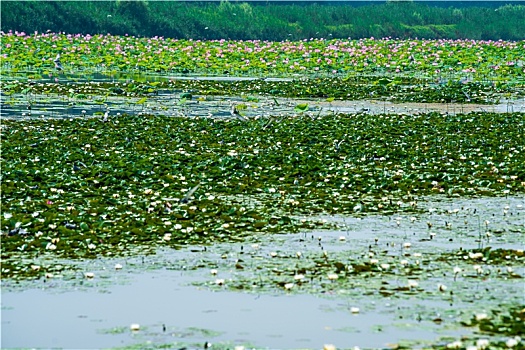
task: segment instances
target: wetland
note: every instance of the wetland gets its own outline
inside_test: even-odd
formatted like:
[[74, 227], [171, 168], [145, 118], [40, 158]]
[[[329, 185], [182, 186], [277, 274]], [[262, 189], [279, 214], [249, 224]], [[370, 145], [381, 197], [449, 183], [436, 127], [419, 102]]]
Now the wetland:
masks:
[[[1, 233], [2, 247], [2, 346], [8, 348], [144, 348], [330, 348], [332, 343], [338, 348], [523, 349], [525, 302], [523, 294], [525, 210], [525, 100], [521, 42], [415, 41], [378, 40], [281, 42], [194, 42], [109, 36], [25, 35], [2, 34], [5, 57], [1, 83], [2, 193]], [[162, 50], [147, 65], [140, 54], [125, 59], [116, 55], [94, 55], [88, 50], [102, 44], [105, 50], [129, 47], [134, 39], [145, 51]], [[53, 44], [62, 47], [63, 72], [48, 67]], [[168, 70], [166, 51], [178, 56], [180, 65]], [[388, 51], [394, 49], [399, 68], [386, 67]], [[431, 54], [440, 56], [436, 65], [413, 63]], [[277, 60], [263, 69], [261, 51]], [[12, 46], [23, 41], [24, 49], [14, 52]], [[485, 50], [478, 61], [476, 48]]]

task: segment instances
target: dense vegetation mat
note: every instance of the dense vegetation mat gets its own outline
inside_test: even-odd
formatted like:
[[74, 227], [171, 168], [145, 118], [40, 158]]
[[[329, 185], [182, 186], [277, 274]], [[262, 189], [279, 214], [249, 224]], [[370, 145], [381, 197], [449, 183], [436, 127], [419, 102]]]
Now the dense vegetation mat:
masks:
[[[76, 258], [125, 253], [129, 245], [174, 245], [237, 240], [254, 232], [293, 232], [303, 228], [322, 226], [322, 222], [295, 219], [300, 215], [327, 213], [392, 212], [417, 209], [416, 196], [438, 193], [453, 195], [504, 195], [525, 192], [525, 163], [524, 114], [475, 113], [453, 116], [434, 113], [414, 116], [351, 114], [314, 119], [304, 116], [280, 119], [222, 120], [123, 115], [104, 122], [99, 118], [83, 119], [4, 121], [2, 127], [2, 260], [17, 252], [32, 254], [53, 251], [59, 256]], [[2, 275], [11, 275], [10, 267], [3, 263]]]

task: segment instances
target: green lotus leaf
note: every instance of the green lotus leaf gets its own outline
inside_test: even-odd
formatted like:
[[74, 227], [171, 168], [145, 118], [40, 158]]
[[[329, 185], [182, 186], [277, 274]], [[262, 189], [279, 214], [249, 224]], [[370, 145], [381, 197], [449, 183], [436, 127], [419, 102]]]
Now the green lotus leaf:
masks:
[[258, 229], [265, 227], [268, 223], [267, 221], [257, 221], [253, 223], [253, 227], [257, 228]]
[[309, 107], [307, 103], [300, 103], [295, 106], [295, 110], [298, 111], [304, 111], [308, 110], [308, 106]]

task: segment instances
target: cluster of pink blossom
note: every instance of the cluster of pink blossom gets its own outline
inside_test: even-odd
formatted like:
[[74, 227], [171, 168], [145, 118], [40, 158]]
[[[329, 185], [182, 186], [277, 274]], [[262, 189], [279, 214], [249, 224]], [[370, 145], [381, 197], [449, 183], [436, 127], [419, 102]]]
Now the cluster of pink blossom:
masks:
[[210, 72], [228, 69], [232, 71], [249, 71], [272, 74], [300, 71], [304, 73], [327, 72], [380, 71], [401, 73], [406, 72], [418, 72], [433, 74], [446, 71], [451, 72], [485, 75], [497, 71], [498, 75], [524, 76], [525, 41], [427, 40], [397, 40], [392, 38], [351, 40], [335, 39], [306, 39], [299, 41], [285, 41], [279, 42], [256, 40], [183, 40], [160, 37], [146, 38], [130, 36], [48, 33], [1, 32], [3, 63], [14, 66], [39, 68], [60, 52], [64, 66], [74, 69], [103, 65], [113, 69], [135, 69], [165, 71], [182, 68], [197, 72]]

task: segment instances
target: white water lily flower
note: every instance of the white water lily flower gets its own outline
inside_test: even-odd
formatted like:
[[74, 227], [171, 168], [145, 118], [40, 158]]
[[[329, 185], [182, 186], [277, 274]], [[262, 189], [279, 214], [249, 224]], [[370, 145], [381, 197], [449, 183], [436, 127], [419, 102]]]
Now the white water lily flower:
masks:
[[175, 226], [174, 224], [174, 229], [178, 229], [176, 230], [181, 229], [182, 229], [182, 225], [178, 224], [176, 224]]
[[302, 255], [302, 253], [298, 251], [297, 253], [296, 251], [296, 255], [299, 259]]
[[96, 249], [96, 245], [92, 243], [88, 244], [88, 249]]
[[56, 250], [56, 248], [57, 248], [55, 244], [49, 243], [46, 245], [46, 249], [49, 250]]
[[371, 264], [378, 264], [379, 262], [379, 260], [377, 259], [370, 259], [369, 262]]
[[516, 346], [518, 343], [518, 342], [515, 338], [511, 338], [507, 340], [506, 343], [505, 343], [508, 348], [512, 348]]
[[92, 272], [87, 272], [83, 275], [87, 278], [90, 279], [94, 278], [95, 274]]
[[235, 350], [245, 350], [245, 347], [241, 345], [237, 345], [239, 346], [235, 346], [234, 349]]
[[224, 279], [216, 279], [215, 282], [215, 284], [220, 286], [224, 285], [225, 281]]
[[418, 282], [414, 280], [408, 280], [408, 286], [411, 288], [415, 288], [419, 286]]
[[294, 283], [286, 283], [284, 286], [285, 289], [288, 290], [292, 289], [294, 287]]
[[408, 265], [409, 261], [408, 263], [408, 260], [404, 259], [400, 261], [401, 265]]
[[323, 346], [323, 350], [336, 350], [336, 349], [335, 345], [331, 344], [326, 344]]
[[218, 271], [217, 269], [211, 269], [210, 272], [212, 275], [217, 275]]
[[277, 253], [275, 252], [270, 252], [270, 255], [272, 258], [277, 256]]
[[166, 233], [165, 235], [164, 233], [163, 240], [166, 241], [170, 241], [171, 239], [172, 234], [170, 233]]
[[356, 314], [360, 312], [360, 309], [357, 307], [351, 307], [350, 309], [351, 313]]
[[469, 252], [469, 258], [473, 260], [483, 259], [481, 258], [483, 258], [483, 254], [480, 252], [475, 253], [471, 252]]
[[138, 331], [140, 329], [140, 325], [136, 323], [130, 325], [130, 329], [133, 331]]
[[295, 280], [300, 281], [306, 277], [302, 274], [296, 274], [294, 277]]
[[406, 249], [410, 248], [411, 247], [411, 243], [407, 242], [405, 243], [403, 243], [403, 247]]
[[462, 342], [460, 341], [454, 341], [454, 342], [447, 344], [447, 346], [446, 347], [450, 349], [458, 349], [462, 347]]
[[119, 270], [123, 268], [123, 266], [121, 264], [117, 263], [118, 264], [115, 264], [114, 268], [116, 269], [114, 270]]
[[390, 268], [390, 264], [384, 263], [383, 263], [379, 266], [384, 270], [388, 270]]
[[52, 273], [46, 273], [45, 276], [47, 278], [53, 278], [54, 276], [54, 274]]
[[31, 265], [31, 269], [35, 271], [41, 270], [39, 269], [42, 268], [38, 265]]
[[489, 345], [489, 340], [487, 339], [478, 339], [476, 343], [476, 347], [480, 350], [486, 349]]
[[442, 284], [439, 284], [438, 286], [438, 290], [441, 292], [443, 292], [447, 290], [447, 286]]
[[329, 280], [334, 280], [338, 279], [339, 276], [335, 273], [330, 273], [332, 274], [328, 274], [327, 276]]
[[467, 350], [479, 350], [477, 346], [473, 345], [469, 345], [464, 349]]
[[462, 269], [461, 268], [456, 266], [453, 270], [454, 274], [457, 274], [462, 272]]
[[485, 313], [478, 313], [480, 314], [476, 314], [475, 317], [476, 320], [479, 321], [486, 319], [488, 319], [488, 315]]

